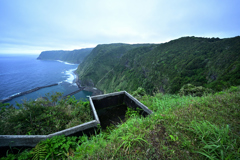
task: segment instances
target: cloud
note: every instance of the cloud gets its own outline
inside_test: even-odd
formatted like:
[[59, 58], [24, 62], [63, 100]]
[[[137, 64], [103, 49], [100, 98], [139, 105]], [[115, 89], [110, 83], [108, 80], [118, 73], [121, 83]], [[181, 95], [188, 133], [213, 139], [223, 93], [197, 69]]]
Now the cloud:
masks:
[[21, 52], [32, 52], [36, 53], [40, 50], [57, 49], [70, 49], [83, 48], [99, 44], [120, 42], [127, 43], [159, 43], [164, 42], [187, 35], [193, 36], [222, 37], [229, 37], [239, 35], [240, 28], [239, 27], [240, 23], [239, 19], [240, 11], [237, 7], [240, 3], [239, 1], [219, 1], [215, 0], [211, 1], [204, 0], [200, 1], [185, 0], [181, 1], [175, 0], [166, 1], [160, 0], [150, 0], [146, 1], [132, 0], [103, 0], [99, 1], [95, 0], [90, 0], [86, 1], [80, 0], [53, 0], [49, 1], [45, 0], [38, 1], [24, 0], [18, 0], [13, 3], [6, 0], [0, 1], [0, 53]]

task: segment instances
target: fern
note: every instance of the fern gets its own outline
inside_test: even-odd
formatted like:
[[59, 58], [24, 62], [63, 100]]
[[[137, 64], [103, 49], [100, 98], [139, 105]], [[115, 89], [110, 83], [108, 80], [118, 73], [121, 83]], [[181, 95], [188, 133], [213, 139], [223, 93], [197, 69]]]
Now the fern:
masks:
[[46, 154], [45, 158], [47, 159], [51, 157], [53, 159], [62, 159], [69, 158], [69, 156], [73, 155], [73, 153], [77, 146], [77, 137], [66, 137], [63, 135], [59, 135], [61, 136], [55, 136], [49, 139], [44, 140], [46, 141], [41, 141], [40, 144], [44, 146], [45, 146]]
[[37, 144], [33, 150], [33, 153], [31, 154], [34, 154], [33, 158], [31, 159], [36, 160], [40, 160], [45, 159], [46, 155], [47, 155], [46, 146], [42, 144]]

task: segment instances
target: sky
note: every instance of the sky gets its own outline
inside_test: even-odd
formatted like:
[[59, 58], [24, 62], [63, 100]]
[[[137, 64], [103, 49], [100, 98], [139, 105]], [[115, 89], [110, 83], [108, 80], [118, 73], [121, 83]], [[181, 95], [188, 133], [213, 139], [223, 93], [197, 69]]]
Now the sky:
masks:
[[99, 44], [118, 43], [162, 43], [185, 36], [210, 37], [228, 38], [240, 35], [240, 0], [0, 0], [0, 52], [5, 54], [18, 53], [39, 54], [43, 51], [48, 50], [69, 50], [94, 47]]

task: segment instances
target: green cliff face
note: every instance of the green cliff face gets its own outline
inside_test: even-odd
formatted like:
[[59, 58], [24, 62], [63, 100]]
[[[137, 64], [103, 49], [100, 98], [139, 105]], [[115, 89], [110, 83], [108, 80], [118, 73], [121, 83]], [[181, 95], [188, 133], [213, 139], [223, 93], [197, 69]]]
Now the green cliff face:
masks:
[[149, 93], [159, 92], [176, 93], [185, 84], [191, 83], [196, 86], [202, 86], [216, 90], [221, 90], [232, 85], [240, 85], [240, 36], [237, 37], [224, 39], [213, 38], [184, 37], [162, 44], [131, 45], [125, 44], [117, 44], [99, 45], [87, 56], [83, 63], [79, 65], [77, 72], [82, 82], [82, 84], [94, 86], [106, 92], [110, 92], [120, 90], [134, 91], [141, 86]]
[[78, 67], [77, 71], [76, 71], [79, 75], [79, 79], [81, 80], [81, 84], [83, 85], [92, 86], [96, 86], [100, 80], [112, 70], [119, 62], [122, 56], [132, 49], [135, 48], [142, 46], [148, 46], [148, 44], [138, 44], [132, 45], [128, 44], [116, 43], [114, 44], [107, 44], [99, 45], [92, 50], [92, 51]]
[[87, 49], [82, 49], [70, 51], [59, 50], [53, 51], [45, 51], [41, 52], [41, 53], [37, 59], [42, 60], [59, 60], [68, 62], [73, 63], [80, 64], [83, 60], [92, 50], [92, 48], [85, 48]]

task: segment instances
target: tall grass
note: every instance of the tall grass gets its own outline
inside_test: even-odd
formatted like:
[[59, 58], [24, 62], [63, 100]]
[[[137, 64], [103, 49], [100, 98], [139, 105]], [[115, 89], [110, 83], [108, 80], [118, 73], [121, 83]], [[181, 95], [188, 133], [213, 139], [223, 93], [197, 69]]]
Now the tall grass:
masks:
[[217, 159], [222, 159], [220, 160], [229, 159], [233, 159], [237, 158], [235, 154], [234, 153], [234, 147], [235, 149], [237, 145], [235, 139], [231, 138], [229, 125], [223, 126], [224, 127], [219, 127], [207, 121], [202, 121], [198, 122], [196, 121], [192, 121], [189, 130], [194, 134], [196, 139], [200, 142], [199, 146], [199, 150], [195, 152], [198, 153], [212, 160]]

